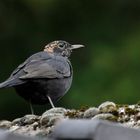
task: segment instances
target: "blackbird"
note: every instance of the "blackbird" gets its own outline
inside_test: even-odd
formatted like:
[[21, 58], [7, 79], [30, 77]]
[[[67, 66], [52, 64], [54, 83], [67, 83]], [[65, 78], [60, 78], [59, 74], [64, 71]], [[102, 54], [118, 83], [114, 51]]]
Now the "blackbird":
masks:
[[26, 100], [30, 103], [30, 105], [32, 113], [33, 113], [32, 104], [45, 104], [50, 103], [52, 107], [55, 107], [53, 103], [60, 99], [63, 95], [67, 93], [67, 92], [71, 86], [73, 74], [72, 66], [68, 58], [69, 58], [73, 49], [84, 47], [83, 45], [72, 45], [65, 41], [61, 40], [57, 41], [54, 41], [45, 46], [44, 51], [39, 52], [35, 54], [34, 54], [27, 59], [15, 69], [7, 80], [0, 84], [0, 88], [5, 88], [14, 87], [17, 93]]

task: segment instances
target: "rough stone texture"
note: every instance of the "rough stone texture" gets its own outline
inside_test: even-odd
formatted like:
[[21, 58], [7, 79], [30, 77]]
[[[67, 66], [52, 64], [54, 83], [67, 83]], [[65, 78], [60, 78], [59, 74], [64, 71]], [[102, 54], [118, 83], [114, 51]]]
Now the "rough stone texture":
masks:
[[116, 104], [112, 102], [107, 101], [107, 102], [102, 103], [98, 108], [102, 113], [112, 112], [117, 110]]
[[84, 112], [84, 116], [82, 117], [87, 118], [91, 118], [98, 114], [100, 113], [98, 112], [100, 112], [98, 108], [92, 107], [88, 109]]
[[92, 120], [98, 119], [101, 120], [106, 120], [113, 121], [117, 121], [117, 118], [113, 115], [109, 113], [105, 113], [103, 114], [99, 114], [93, 117]]
[[11, 132], [16, 134], [20, 134], [28, 136], [36, 136], [40, 137], [47, 136], [53, 132], [55, 125], [59, 122], [63, 120], [76, 119], [83, 119], [94, 120], [98, 119], [103, 120], [107, 120], [119, 123], [126, 127], [138, 129], [140, 129], [140, 106], [139, 104], [131, 105], [119, 105], [109, 101], [104, 103], [103, 103], [98, 107], [91, 107], [89, 108], [85, 107], [78, 110], [74, 109], [57, 108], [53, 108], [45, 112], [40, 116], [34, 115], [26, 115], [20, 118], [14, 119], [13, 121], [1, 120], [0, 123], [0, 127], [1, 129], [5, 129]]
[[0, 121], [0, 128], [9, 129], [11, 126], [11, 122], [6, 120], [2, 120], [4, 121]]

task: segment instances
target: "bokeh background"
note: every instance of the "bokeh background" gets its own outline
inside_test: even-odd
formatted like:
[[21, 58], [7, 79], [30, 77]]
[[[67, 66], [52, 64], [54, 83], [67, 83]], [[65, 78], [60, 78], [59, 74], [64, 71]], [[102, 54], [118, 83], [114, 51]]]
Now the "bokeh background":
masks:
[[[70, 90], [57, 104], [57, 106], [62, 106], [68, 108], [79, 108], [82, 106], [97, 106], [103, 102], [109, 100], [119, 104], [132, 104], [137, 103], [140, 99], [140, 0], [114, 0], [116, 1], [108, 0], [68, 0], [70, 1], [62, 0], [0, 0], [0, 80], [1, 82], [6, 79], [13, 70], [28, 57], [32, 54], [42, 50], [45, 45], [51, 41], [60, 39], [65, 40], [73, 44], [74, 43], [84, 44], [86, 47], [75, 51], [70, 58], [72, 62], [74, 71], [74, 76], [72, 88]], [[26, 102], [15, 93], [14, 89], [0, 89], [0, 119], [12, 119], [16, 117], [20, 117], [25, 114], [30, 114], [30, 109], [28, 103]], [[46, 106], [34, 106], [36, 114], [40, 114], [46, 110]]]

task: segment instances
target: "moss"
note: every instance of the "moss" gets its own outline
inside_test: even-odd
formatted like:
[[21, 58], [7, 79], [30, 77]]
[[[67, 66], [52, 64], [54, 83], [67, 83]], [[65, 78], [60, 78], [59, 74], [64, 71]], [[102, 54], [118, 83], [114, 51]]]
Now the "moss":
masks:
[[140, 99], [136, 104], [140, 106]]
[[116, 104], [117, 109], [121, 108], [122, 107], [128, 107], [130, 106], [126, 104], [122, 104], [120, 105], [121, 104]]
[[93, 121], [95, 119], [106, 120], [114, 122], [117, 122], [118, 119], [119, 118], [109, 113], [105, 113], [103, 114], [99, 114], [94, 117], [93, 116]]
[[125, 113], [129, 115], [130, 117], [130, 115], [134, 115], [138, 113], [139, 111], [134, 108], [134, 109], [127, 107], [125, 107]]
[[65, 116], [68, 116], [70, 118], [79, 118], [79, 113], [81, 113], [77, 110], [72, 110], [74, 111], [67, 111], [65, 114]]
[[110, 113], [116, 116], [118, 116], [118, 108], [111, 105], [108, 105], [107, 107], [100, 110], [100, 113]]
[[84, 112], [91, 107], [88, 106], [86, 105], [84, 106], [82, 106], [79, 110], [80, 112]]
[[83, 106], [78, 110], [74, 110], [68, 111], [65, 113], [65, 116], [68, 116], [70, 118], [82, 118], [82, 115], [80, 114], [84, 113], [88, 108], [89, 110], [89, 106], [85, 106], [87, 105]]
[[113, 122], [117, 122], [118, 121], [118, 117], [114, 116], [113, 117], [109, 117], [106, 119]]

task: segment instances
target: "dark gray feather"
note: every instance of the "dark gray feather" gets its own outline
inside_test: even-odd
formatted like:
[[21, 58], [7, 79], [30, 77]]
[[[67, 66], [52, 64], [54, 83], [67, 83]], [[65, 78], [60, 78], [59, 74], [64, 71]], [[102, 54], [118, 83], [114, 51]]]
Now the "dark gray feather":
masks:
[[[57, 56], [57, 59], [54, 58], [46, 60], [32, 61], [22, 70], [25, 72], [25, 75], [22, 75], [18, 78], [22, 79], [37, 78], [58, 78], [69, 77], [71, 75], [70, 71], [70, 67], [68, 62], [66, 61], [62, 61], [62, 57], [58, 58]], [[63, 60], [65, 60], [64, 58]]]
[[30, 57], [24, 62], [15, 69], [10, 76], [6, 81], [0, 84], [0, 88], [6, 87], [10, 87], [22, 84], [28, 82], [28, 79], [35, 78], [33, 79], [40, 78], [58, 78], [69, 77], [71, 74], [70, 70], [71, 65], [67, 58], [65, 58], [61, 56], [56, 56], [49, 54], [45, 52], [40, 52], [35, 54]]

